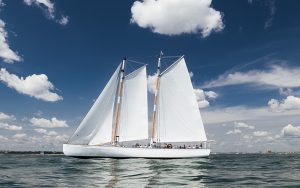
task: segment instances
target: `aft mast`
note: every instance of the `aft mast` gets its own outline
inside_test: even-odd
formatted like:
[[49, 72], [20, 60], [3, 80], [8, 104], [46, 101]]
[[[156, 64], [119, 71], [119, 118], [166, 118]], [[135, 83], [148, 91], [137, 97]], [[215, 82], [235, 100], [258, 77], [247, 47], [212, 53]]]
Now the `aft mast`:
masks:
[[155, 128], [156, 114], [157, 106], [156, 108], [157, 104], [157, 98], [159, 86], [160, 69], [161, 67], [161, 59], [163, 54], [161, 50], [158, 60], [158, 61], [156, 77], [157, 77], [156, 80], [156, 86], [154, 100], [154, 104], [152, 118], [152, 123], [151, 134], [150, 145], [152, 145], [154, 141]]
[[124, 58], [122, 62], [120, 73], [120, 79], [118, 88], [118, 92], [117, 103], [115, 114], [116, 114], [115, 118], [115, 122], [113, 130], [113, 143], [111, 144], [116, 145], [117, 145], [118, 139], [117, 133], [119, 117], [120, 106], [121, 96], [123, 85], [123, 81], [125, 74], [125, 67], [126, 59]]

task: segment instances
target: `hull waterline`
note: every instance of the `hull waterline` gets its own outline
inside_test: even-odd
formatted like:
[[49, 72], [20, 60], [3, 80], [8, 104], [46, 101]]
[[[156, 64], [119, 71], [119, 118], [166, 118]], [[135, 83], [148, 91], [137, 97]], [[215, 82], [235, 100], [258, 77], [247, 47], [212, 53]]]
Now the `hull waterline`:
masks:
[[95, 146], [81, 145], [63, 144], [63, 151], [66, 156], [82, 158], [151, 158], [166, 159], [187, 158], [191, 158], [208, 157], [210, 153], [210, 149], [174, 149], [140, 148], [129, 148], [125, 147], [103, 146]]

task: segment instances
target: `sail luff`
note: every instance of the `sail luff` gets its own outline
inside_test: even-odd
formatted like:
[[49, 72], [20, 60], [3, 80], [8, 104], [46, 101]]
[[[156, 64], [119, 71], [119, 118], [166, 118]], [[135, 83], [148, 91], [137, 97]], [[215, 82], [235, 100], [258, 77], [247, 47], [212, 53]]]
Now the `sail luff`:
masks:
[[117, 142], [117, 133], [119, 117], [120, 106], [121, 96], [122, 89], [125, 69], [125, 63], [126, 61], [127, 60], [123, 59], [120, 72], [120, 79], [118, 89], [118, 93], [117, 104], [116, 111], [115, 124], [113, 130], [113, 144], [116, 144]]

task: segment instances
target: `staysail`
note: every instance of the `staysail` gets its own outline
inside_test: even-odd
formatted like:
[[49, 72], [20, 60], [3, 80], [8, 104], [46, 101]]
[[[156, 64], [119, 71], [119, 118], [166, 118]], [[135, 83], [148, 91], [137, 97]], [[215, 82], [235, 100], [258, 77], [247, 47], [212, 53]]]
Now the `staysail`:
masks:
[[156, 126], [155, 130], [154, 141], [163, 142], [188, 142], [207, 141], [207, 139], [204, 128], [202, 120], [196, 99], [191, 81], [187, 67], [184, 58], [182, 57], [173, 64], [160, 75], [157, 110]]
[[134, 71], [125, 77], [123, 85], [123, 91], [121, 103], [121, 108], [118, 134], [119, 138], [119, 142], [138, 140], [147, 139], [148, 137], [148, 115], [147, 92], [147, 83], [146, 66], [142, 66], [142, 67]]
[[104, 143], [111, 142], [112, 136], [112, 131], [113, 111], [116, 92], [118, 80], [120, 69], [120, 64], [97, 99], [94, 104], [81, 123], [75, 132], [70, 139], [69, 142], [73, 144], [96, 145]]

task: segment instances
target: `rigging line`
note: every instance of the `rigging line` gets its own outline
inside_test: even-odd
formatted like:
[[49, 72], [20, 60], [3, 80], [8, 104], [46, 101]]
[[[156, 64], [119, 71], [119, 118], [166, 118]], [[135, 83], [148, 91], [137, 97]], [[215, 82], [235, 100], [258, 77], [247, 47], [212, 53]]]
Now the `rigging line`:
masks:
[[139, 64], [146, 65], [147, 63], [137, 61], [129, 59], [126, 61]]
[[132, 56], [128, 57], [128, 59], [133, 58], [156, 58], [159, 56], [157, 55], [151, 55], [147, 56]]
[[165, 56], [161, 57], [164, 59], [169, 58], [178, 58], [182, 56], [183, 55], [179, 55], [175, 56]]

